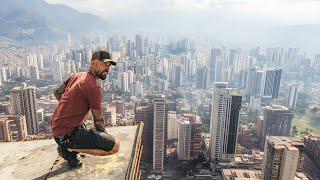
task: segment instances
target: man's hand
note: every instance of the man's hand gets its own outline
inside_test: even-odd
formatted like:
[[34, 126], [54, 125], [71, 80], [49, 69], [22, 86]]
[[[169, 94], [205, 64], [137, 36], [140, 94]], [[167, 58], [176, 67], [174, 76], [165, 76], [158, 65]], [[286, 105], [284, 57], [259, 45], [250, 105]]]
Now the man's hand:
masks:
[[97, 131], [104, 132], [105, 130], [105, 126], [104, 119], [102, 115], [101, 109], [91, 109], [92, 114], [94, 119], [94, 125]]

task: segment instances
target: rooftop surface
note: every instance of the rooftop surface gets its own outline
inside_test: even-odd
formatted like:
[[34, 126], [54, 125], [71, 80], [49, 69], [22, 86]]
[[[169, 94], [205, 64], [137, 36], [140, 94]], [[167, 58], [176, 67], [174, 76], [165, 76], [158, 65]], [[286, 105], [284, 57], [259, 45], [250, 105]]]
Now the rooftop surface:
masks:
[[66, 166], [66, 162], [61, 158], [58, 155], [56, 150], [57, 146], [53, 139], [21, 142], [0, 143], [0, 147], [1, 151], [0, 156], [0, 179], [80, 179], [89, 179], [93, 178], [98, 179], [125, 179], [128, 168], [129, 168], [137, 130], [137, 125], [133, 126], [124, 126], [107, 128], [107, 132], [113, 135], [120, 140], [120, 150], [117, 154], [109, 156], [99, 156], [85, 155], [85, 157], [81, 157], [83, 164], [81, 168], [75, 169], [70, 169]]
[[253, 170], [235, 169], [223, 169], [223, 175], [226, 180], [242, 180], [247, 179], [256, 180], [260, 179], [261, 173], [262, 172], [257, 170]]
[[280, 136], [279, 136], [267, 136], [268, 142], [275, 144], [283, 145], [294, 144], [302, 144], [302, 139], [297, 137]]
[[266, 106], [265, 109], [267, 110], [276, 111], [283, 112], [287, 112], [288, 111], [289, 113], [289, 109], [287, 107], [280, 105], [274, 105], [270, 106]]

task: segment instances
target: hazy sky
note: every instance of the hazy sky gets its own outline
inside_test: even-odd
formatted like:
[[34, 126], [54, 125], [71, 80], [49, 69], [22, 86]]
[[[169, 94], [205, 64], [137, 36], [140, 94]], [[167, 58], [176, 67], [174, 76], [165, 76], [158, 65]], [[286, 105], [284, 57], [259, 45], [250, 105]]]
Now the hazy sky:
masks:
[[151, 11], [167, 13], [185, 13], [198, 15], [202, 13], [209, 14], [216, 14], [212, 12], [218, 12], [222, 15], [233, 14], [238, 16], [249, 17], [253, 17], [258, 20], [270, 22], [286, 25], [291, 24], [315, 24], [320, 22], [320, 0], [152, 0], [116, 0], [118, 1], [110, 0], [46, 0], [47, 2], [65, 4], [81, 11], [93, 13], [107, 19], [114, 18], [115, 15], [121, 14], [125, 15], [140, 14], [144, 13], [146, 11]]
[[[249, 46], [260, 44], [276, 46], [298, 46], [312, 48], [319, 46], [320, 38], [318, 34], [320, 27], [320, 0], [115, 0], [45, 0], [50, 3], [55, 3], [64, 4], [83, 12], [88, 12], [99, 16], [103, 18], [109, 23], [108, 30], [118, 32], [130, 34], [141, 33], [148, 33], [160, 35], [201, 35], [220, 42], [234, 45]], [[309, 25], [307, 26], [290, 26], [292, 25]], [[310, 24], [317, 24], [315, 29], [314, 26]]]

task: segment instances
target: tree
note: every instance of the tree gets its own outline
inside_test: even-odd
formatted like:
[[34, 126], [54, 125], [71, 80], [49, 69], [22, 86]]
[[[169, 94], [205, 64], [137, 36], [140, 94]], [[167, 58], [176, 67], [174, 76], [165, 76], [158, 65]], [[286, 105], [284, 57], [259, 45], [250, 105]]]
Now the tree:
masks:
[[298, 134], [298, 131], [296, 126], [294, 125], [292, 128], [292, 135], [295, 136]]

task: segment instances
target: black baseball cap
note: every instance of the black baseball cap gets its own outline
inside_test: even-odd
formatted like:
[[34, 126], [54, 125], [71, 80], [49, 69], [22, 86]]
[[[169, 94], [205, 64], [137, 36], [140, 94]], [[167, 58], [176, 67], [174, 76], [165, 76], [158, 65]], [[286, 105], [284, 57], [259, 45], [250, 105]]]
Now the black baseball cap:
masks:
[[108, 51], [104, 50], [100, 50], [95, 52], [94, 52], [92, 56], [92, 57], [91, 61], [92, 60], [96, 59], [103, 62], [108, 62], [115, 66], [117, 63], [111, 59], [111, 55]]

